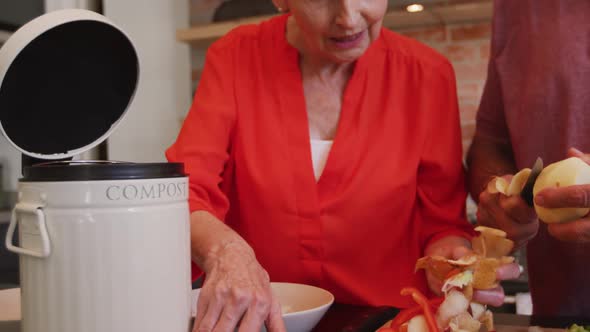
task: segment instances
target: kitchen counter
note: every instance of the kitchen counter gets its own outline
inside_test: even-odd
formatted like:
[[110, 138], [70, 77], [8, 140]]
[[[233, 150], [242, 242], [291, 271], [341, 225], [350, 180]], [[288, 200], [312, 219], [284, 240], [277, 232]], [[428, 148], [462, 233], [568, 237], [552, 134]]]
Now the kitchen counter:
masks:
[[[397, 315], [398, 310], [390, 307], [381, 307], [377, 308], [339, 304], [334, 304], [328, 311], [313, 332], [373, 332]], [[581, 324], [590, 324], [590, 317], [583, 318], [575, 317], [553, 317], [523, 316], [511, 314], [503, 314], [495, 313], [494, 318], [498, 332], [528, 332], [528, 326], [541, 326], [545, 332], [559, 331], [574, 323]], [[20, 332], [20, 322], [18, 318], [20, 314], [20, 298], [19, 289], [12, 289], [0, 291], [0, 332]]]
[[[528, 332], [529, 323], [531, 319], [530, 317], [507, 314], [498, 314], [496, 316], [497, 332]], [[0, 321], [0, 331], [5, 332], [20, 332], [20, 321]], [[353, 332], [376, 331], [374, 330], [353, 329], [348, 326], [340, 326], [339, 328], [331, 329], [323, 329], [319, 326], [312, 332]], [[554, 332], [565, 331], [565, 329], [549, 328], [542, 328], [542, 331], [547, 332]]]
[[[380, 308], [359, 307], [339, 304], [334, 304], [316, 327], [313, 332], [374, 332], [392, 319], [398, 313], [397, 309], [384, 307]], [[568, 327], [575, 323], [579, 325], [590, 325], [590, 317], [583, 318], [577, 317], [552, 317], [530, 316], [500, 313], [494, 313], [494, 321], [497, 332], [527, 332], [530, 326], [540, 326], [544, 332], [556, 332], [563, 331]]]

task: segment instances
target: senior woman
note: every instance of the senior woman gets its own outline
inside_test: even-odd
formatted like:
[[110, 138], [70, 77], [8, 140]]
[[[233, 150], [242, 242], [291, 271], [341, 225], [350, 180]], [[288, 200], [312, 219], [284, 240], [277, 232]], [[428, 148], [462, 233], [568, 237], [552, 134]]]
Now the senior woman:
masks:
[[191, 237], [193, 260], [206, 275], [195, 323], [195, 331], [230, 331], [239, 324], [239, 331], [257, 331], [264, 323], [270, 331], [284, 331], [279, 305], [270, 291], [269, 280], [314, 284], [331, 291], [339, 302], [369, 305], [409, 306], [411, 300], [400, 295], [400, 288], [411, 285], [424, 291], [440, 289], [440, 281], [413, 271], [416, 260], [423, 255], [436, 254], [456, 258], [468, 250], [472, 229], [464, 217], [465, 190], [455, 82], [451, 64], [433, 50], [382, 28], [388, 0], [273, 0], [279, 10], [290, 12], [257, 25], [239, 27], [210, 47], [193, 104], [175, 144], [167, 152], [168, 160], [184, 162], [190, 179]]

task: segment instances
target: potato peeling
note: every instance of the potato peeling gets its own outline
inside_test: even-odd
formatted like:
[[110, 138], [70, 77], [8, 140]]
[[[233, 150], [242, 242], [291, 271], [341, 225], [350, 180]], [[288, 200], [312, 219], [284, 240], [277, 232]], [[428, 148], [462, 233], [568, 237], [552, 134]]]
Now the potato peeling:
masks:
[[502, 177], [495, 177], [489, 182], [487, 187], [487, 191], [494, 194], [497, 193], [501, 193], [507, 196], [519, 195], [523, 188], [531, 172], [531, 168], [524, 168], [512, 177], [510, 181], [509, 181]]
[[515, 195], [519, 195], [523, 189], [525, 184], [531, 173], [531, 169], [527, 168], [524, 168], [512, 177], [511, 181], [506, 189], [506, 195], [511, 196]]
[[[535, 182], [533, 189], [533, 197], [543, 189], [548, 188], [566, 187], [566, 186], [590, 184], [590, 165], [575, 156], [549, 165], [542, 170]], [[510, 196], [520, 195], [531, 173], [531, 169], [524, 168], [512, 177], [509, 181], [502, 177], [495, 177], [487, 184], [486, 191], [492, 194], [502, 193], [503, 195]], [[590, 208], [545, 208], [534, 204], [534, 208], [540, 220], [546, 223], [559, 223], [573, 221], [589, 214]]]
[[509, 182], [505, 179], [501, 177], [495, 177], [488, 183], [487, 187], [487, 191], [493, 194], [500, 193], [507, 195], [507, 189], [509, 185]]

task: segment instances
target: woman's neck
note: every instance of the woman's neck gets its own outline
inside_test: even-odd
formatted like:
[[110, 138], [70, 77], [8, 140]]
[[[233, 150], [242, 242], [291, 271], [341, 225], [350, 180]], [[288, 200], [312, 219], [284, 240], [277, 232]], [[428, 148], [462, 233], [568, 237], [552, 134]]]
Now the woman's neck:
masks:
[[288, 18], [286, 31], [287, 41], [288, 43], [299, 51], [300, 55], [300, 66], [304, 76], [313, 77], [322, 81], [327, 82], [344, 78], [346, 80], [350, 77], [355, 62], [341, 63], [337, 63], [320, 56], [307, 48], [301, 31], [292, 16]]

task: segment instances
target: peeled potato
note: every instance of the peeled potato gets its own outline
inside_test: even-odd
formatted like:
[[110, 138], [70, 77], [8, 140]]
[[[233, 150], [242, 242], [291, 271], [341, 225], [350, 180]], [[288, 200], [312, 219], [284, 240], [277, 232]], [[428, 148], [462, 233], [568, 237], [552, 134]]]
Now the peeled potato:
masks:
[[[533, 190], [533, 195], [535, 195], [543, 189], [548, 188], [564, 187], [573, 185], [590, 184], [590, 165], [576, 157], [572, 157], [552, 164], [543, 169], [536, 181]], [[540, 219], [546, 223], [558, 223], [572, 221], [587, 215], [590, 210], [589, 208], [561, 208], [551, 209], [542, 207], [535, 204], [535, 209]]]

